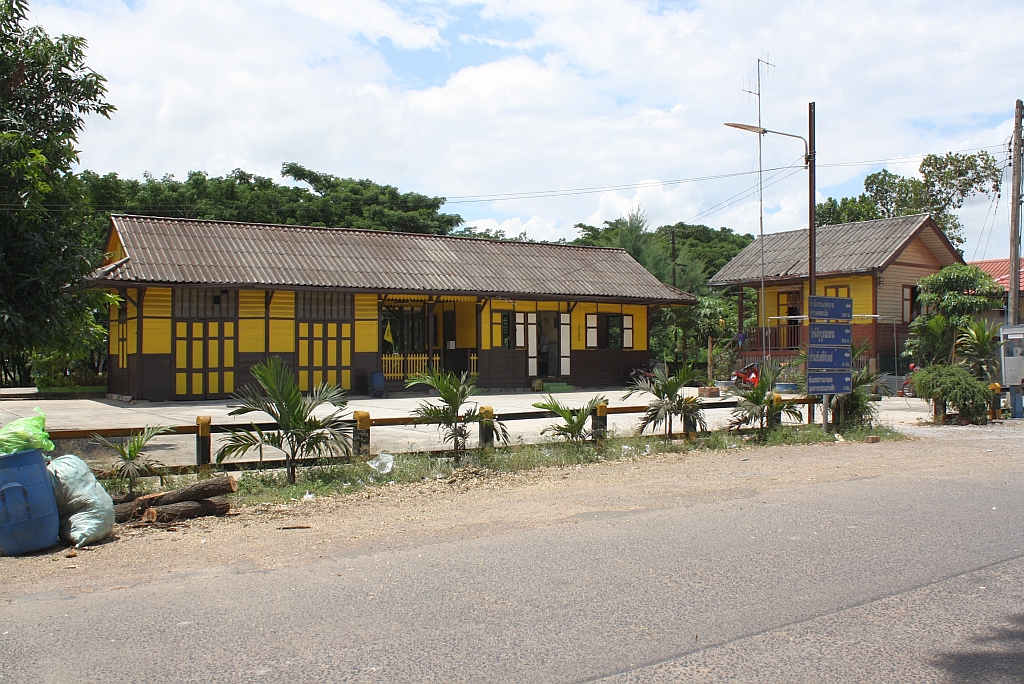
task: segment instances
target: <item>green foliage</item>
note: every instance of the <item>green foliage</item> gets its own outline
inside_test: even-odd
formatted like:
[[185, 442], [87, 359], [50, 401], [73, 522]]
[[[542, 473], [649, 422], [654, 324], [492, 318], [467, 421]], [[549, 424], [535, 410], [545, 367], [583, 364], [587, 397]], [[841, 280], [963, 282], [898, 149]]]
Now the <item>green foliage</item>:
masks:
[[929, 212], [953, 245], [959, 248], [965, 241], [962, 224], [953, 212], [962, 207], [966, 199], [976, 194], [995, 194], [999, 192], [1002, 170], [993, 156], [986, 151], [973, 154], [948, 153], [944, 155], [927, 155], [918, 167], [921, 178], [903, 177], [884, 170], [867, 176], [864, 181], [865, 193], [856, 198], [844, 198], [838, 202], [832, 197], [817, 206], [817, 225], [826, 225], [877, 218], [889, 218]]
[[505, 444], [509, 441], [508, 431], [504, 424], [495, 419], [481, 415], [478, 404], [462, 409], [477, 392], [476, 377], [464, 372], [459, 376], [452, 372], [438, 369], [432, 369], [425, 373], [412, 376], [406, 382], [407, 387], [426, 385], [438, 392], [441, 404], [421, 403], [412, 411], [418, 422], [426, 424], [437, 424], [445, 443], [451, 444], [457, 462], [461, 457], [461, 452], [465, 450], [470, 433], [469, 425], [482, 423], [491, 425], [494, 429], [495, 437]]
[[[880, 374], [872, 373], [868, 364], [853, 370], [851, 374], [851, 393], [831, 396], [829, 408], [834, 422], [843, 429], [855, 427], [870, 427], [877, 417], [878, 411], [876, 403], [871, 400], [871, 388], [879, 383]], [[870, 342], [865, 340], [852, 346], [852, 357], [855, 362], [865, 354], [870, 347]], [[884, 386], [879, 386], [879, 390], [884, 393], [890, 393]]]
[[604, 396], [596, 396], [583, 406], [577, 409], [573, 409], [559, 401], [549, 394], [545, 401], [533, 403], [534, 407], [555, 413], [562, 419], [563, 423], [559, 425], [552, 425], [544, 428], [540, 434], [551, 434], [567, 442], [579, 445], [583, 443], [591, 437], [591, 431], [587, 429], [588, 421], [599, 404], [608, 402]]
[[[255, 412], [264, 412], [280, 426], [277, 431], [265, 432], [253, 423], [251, 428], [233, 432], [217, 452], [216, 461], [220, 464], [224, 459], [242, 455], [266, 445], [285, 452], [288, 483], [295, 484], [296, 459], [346, 457], [351, 454], [351, 426], [342, 418], [347, 404], [344, 391], [336, 385], [321, 384], [306, 396], [301, 393], [294, 374], [279, 356], [271, 356], [250, 370], [263, 391], [248, 385], [232, 396], [239, 401], [228, 415], [242, 415]], [[317, 409], [325, 405], [335, 407], [331, 413], [323, 417], [315, 416]]]
[[738, 405], [733, 410], [733, 417], [729, 428], [739, 428], [753, 425], [757, 430], [758, 440], [763, 442], [768, 432], [781, 424], [784, 417], [800, 420], [802, 415], [791, 400], [784, 400], [777, 394], [773, 392], [773, 387], [782, 372], [782, 365], [773, 359], [761, 365], [761, 372], [755, 385], [748, 389], [736, 388], [730, 392], [737, 397]]
[[959, 330], [969, 328], [974, 325], [973, 315], [1002, 306], [1003, 288], [990, 275], [975, 265], [953, 264], [919, 280], [919, 301], [926, 310], [909, 324], [909, 335], [903, 355], [921, 365], [952, 362], [954, 343], [957, 339]]
[[879, 209], [874, 199], [864, 193], [855, 198], [845, 197], [838, 201], [830, 197], [825, 202], [817, 204], [815, 217], [817, 226], [833, 225], [845, 223], [857, 222], [881, 218]]
[[98, 435], [92, 437], [100, 444], [113, 450], [117, 457], [112, 469], [113, 474], [121, 480], [128, 480], [128, 492], [133, 492], [138, 480], [144, 477], [160, 476], [162, 484], [164, 476], [163, 464], [149, 457], [143, 450], [149, 441], [158, 435], [169, 432], [172, 428], [163, 426], [147, 426], [141, 433], [137, 433], [127, 438], [119, 438], [117, 442]]
[[922, 306], [945, 316], [954, 327], [960, 328], [972, 323], [972, 315], [1002, 306], [1003, 287], [986, 272], [976, 265], [966, 264], [952, 264], [931, 275], [920, 279], [918, 285], [920, 293], [918, 300]]
[[707, 427], [701, 404], [696, 398], [683, 396], [683, 388], [693, 381], [697, 375], [692, 368], [682, 369], [676, 375], [670, 375], [660, 367], [654, 370], [654, 378], [640, 377], [636, 379], [622, 398], [627, 399], [636, 394], [648, 394], [652, 396], [648, 403], [648, 409], [641, 421], [639, 433], [643, 433], [648, 426], [655, 428], [664, 424], [666, 436], [672, 433], [673, 419], [677, 417], [682, 421], [683, 432], [706, 431]]
[[1001, 339], [1000, 324], [989, 325], [986, 321], [972, 321], [963, 328], [956, 342], [956, 354], [970, 371], [975, 378], [990, 383], [999, 380], [999, 367], [1000, 351], [1005, 342]]
[[49, 37], [41, 27], [25, 27], [28, 10], [25, 0], [8, 0], [0, 4], [0, 79], [3, 83], [0, 112], [4, 124], [0, 136], [0, 384], [28, 384], [28, 359], [31, 354], [45, 354], [79, 345], [81, 338], [99, 334], [93, 312], [106, 307], [106, 296], [83, 286], [100, 259], [94, 228], [80, 210], [86, 208], [82, 185], [72, 170], [79, 157], [76, 144], [87, 114], [109, 117], [114, 108], [105, 101], [105, 78], [85, 65], [85, 40], [74, 36]]
[[924, 313], [913, 320], [908, 327], [909, 335], [902, 356], [906, 357], [921, 366], [939, 363], [948, 363], [951, 357], [955, 332], [955, 327], [949, 324], [945, 316], [934, 313]]
[[114, 172], [102, 176], [90, 171], [83, 172], [82, 179], [92, 207], [102, 213], [99, 220], [105, 224], [105, 213], [119, 212], [147, 215], [397, 231], [446, 235], [463, 222], [459, 215], [439, 213], [445, 199], [412, 192], [403, 193], [393, 186], [316, 172], [295, 163], [284, 163], [281, 176], [309, 186], [281, 185], [269, 178], [257, 176], [238, 169], [222, 177], [211, 177], [200, 171], [191, 171], [185, 181], [178, 181], [168, 174], [159, 180], [147, 173], [142, 181], [121, 178]]
[[[911, 377], [917, 396], [938, 402], [940, 407], [951, 405], [955, 407], [961, 418], [977, 423], [985, 421], [992, 395], [986, 384], [976, 378], [963, 366], [957, 365], [936, 364], [915, 372]], [[935, 414], [941, 415], [945, 412], [940, 408]]]

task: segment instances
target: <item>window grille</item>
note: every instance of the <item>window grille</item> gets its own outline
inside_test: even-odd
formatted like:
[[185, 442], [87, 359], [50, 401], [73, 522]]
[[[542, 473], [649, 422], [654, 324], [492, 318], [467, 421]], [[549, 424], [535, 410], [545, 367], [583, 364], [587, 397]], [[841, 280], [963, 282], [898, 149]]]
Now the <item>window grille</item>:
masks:
[[173, 309], [174, 317], [180, 319], [231, 319], [237, 316], [237, 290], [206, 289], [192, 288], [176, 288], [174, 292]]
[[333, 292], [302, 291], [297, 293], [297, 314], [300, 319], [315, 320], [348, 320], [353, 318], [353, 296], [347, 293]]

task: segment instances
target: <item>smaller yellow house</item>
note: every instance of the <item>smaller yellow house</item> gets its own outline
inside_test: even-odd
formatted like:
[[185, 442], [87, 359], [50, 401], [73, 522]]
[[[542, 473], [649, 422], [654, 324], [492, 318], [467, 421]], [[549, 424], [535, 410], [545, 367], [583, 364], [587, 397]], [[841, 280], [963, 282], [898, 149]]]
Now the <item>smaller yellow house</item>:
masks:
[[[870, 342], [867, 359], [873, 358], [882, 372], [901, 373], [899, 354], [908, 336], [908, 325], [919, 312], [916, 282], [952, 263], [963, 263], [963, 259], [928, 214], [818, 227], [817, 234], [816, 295], [853, 298], [854, 342]], [[764, 235], [763, 244], [759, 237], [722, 268], [710, 281], [711, 286], [734, 291], [738, 298], [741, 342], [740, 353], [745, 363], [764, 356], [793, 357], [807, 344], [808, 252], [808, 230], [800, 230]], [[743, 311], [752, 305], [757, 311], [757, 328], [742, 331]], [[755, 302], [744, 301], [744, 288], [756, 290]]]

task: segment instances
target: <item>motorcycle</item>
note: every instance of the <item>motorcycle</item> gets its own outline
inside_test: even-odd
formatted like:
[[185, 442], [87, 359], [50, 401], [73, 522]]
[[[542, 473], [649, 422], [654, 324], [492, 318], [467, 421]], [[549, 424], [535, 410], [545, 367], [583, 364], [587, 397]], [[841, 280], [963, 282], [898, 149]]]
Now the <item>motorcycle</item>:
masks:
[[757, 384], [759, 376], [759, 364], [755, 362], [747, 365], [739, 370], [733, 372], [730, 379], [737, 387], [752, 388]]

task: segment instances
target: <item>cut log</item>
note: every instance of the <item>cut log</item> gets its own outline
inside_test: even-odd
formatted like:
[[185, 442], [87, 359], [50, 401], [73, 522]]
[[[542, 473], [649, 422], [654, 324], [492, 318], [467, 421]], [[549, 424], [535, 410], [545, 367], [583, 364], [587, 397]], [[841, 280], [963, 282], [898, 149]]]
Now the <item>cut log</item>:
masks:
[[230, 503], [226, 498], [219, 497], [198, 501], [184, 501], [167, 505], [152, 507], [146, 510], [144, 519], [148, 522], [150, 518], [156, 523], [168, 523], [191, 518], [213, 515], [223, 515], [230, 510]]
[[225, 476], [206, 480], [202, 480], [184, 487], [150, 497], [144, 497], [145, 501], [144, 508], [164, 506], [181, 502], [192, 501], [199, 501], [237, 492], [238, 487], [237, 480], [225, 474]]
[[238, 487], [236, 479], [226, 476], [200, 481], [168, 492], [142, 495], [128, 502], [115, 505], [115, 518], [117, 523], [124, 523], [140, 515], [149, 508], [163, 506], [192, 501], [200, 501], [236, 492]]

